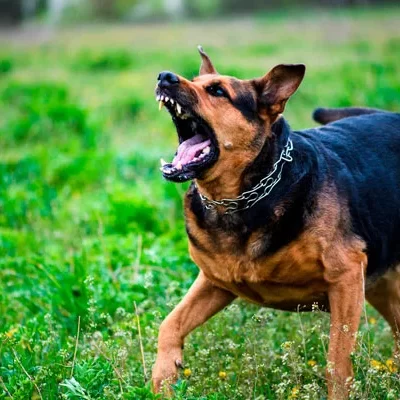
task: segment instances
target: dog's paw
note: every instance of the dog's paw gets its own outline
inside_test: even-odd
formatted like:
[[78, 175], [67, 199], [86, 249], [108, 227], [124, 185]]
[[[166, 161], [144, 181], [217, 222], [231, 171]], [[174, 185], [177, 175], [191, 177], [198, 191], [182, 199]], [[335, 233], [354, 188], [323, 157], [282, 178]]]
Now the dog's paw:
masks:
[[171, 397], [173, 393], [171, 385], [172, 385], [177, 381], [178, 377], [178, 370], [183, 367], [182, 359], [181, 354], [176, 354], [172, 358], [171, 355], [166, 356], [158, 355], [156, 362], [153, 369], [152, 376], [152, 387], [154, 393], [160, 393], [167, 397]]

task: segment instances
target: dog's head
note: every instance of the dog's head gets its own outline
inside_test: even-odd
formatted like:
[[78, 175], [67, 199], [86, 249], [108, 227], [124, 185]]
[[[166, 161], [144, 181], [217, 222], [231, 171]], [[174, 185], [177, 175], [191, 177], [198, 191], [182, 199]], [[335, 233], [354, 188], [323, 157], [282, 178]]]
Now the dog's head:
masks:
[[305, 73], [305, 66], [301, 64], [293, 65], [278, 65], [261, 78], [249, 80], [240, 80], [233, 77], [219, 75], [205, 52], [199, 47], [202, 62], [199, 76], [192, 80], [188, 80], [171, 72], [166, 71], [159, 73], [156, 95], [158, 101], [167, 108], [177, 129], [179, 144], [175, 157], [171, 163], [162, 162], [161, 169], [165, 178], [172, 181], [181, 182], [193, 179], [210, 180], [215, 179], [229, 169], [241, 172], [257, 156], [267, 140], [273, 140], [270, 127], [284, 109], [286, 102], [299, 86]]

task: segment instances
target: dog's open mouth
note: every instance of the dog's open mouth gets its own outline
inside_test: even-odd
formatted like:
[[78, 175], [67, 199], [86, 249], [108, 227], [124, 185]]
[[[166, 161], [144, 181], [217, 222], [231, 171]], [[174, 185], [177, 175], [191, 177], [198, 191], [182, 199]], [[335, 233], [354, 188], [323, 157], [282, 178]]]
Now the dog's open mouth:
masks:
[[161, 159], [161, 168], [164, 178], [176, 182], [182, 182], [196, 178], [201, 178], [202, 174], [215, 163], [218, 157], [218, 148], [214, 133], [210, 126], [187, 105], [182, 104], [168, 94], [159, 89], [156, 94], [156, 99], [159, 103], [160, 110], [164, 104], [171, 115], [177, 131], [179, 144], [173, 160], [169, 163]]

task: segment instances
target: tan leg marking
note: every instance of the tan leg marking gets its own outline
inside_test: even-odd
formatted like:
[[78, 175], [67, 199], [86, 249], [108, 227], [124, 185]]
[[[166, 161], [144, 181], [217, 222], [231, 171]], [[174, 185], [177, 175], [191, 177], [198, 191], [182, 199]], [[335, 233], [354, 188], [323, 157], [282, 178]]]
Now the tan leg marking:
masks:
[[170, 394], [169, 384], [173, 383], [177, 378], [178, 372], [177, 367], [182, 364], [182, 349], [185, 337], [192, 331], [228, 305], [234, 300], [236, 296], [229, 292], [214, 286], [201, 272], [190, 289], [183, 299], [161, 324], [159, 332], [157, 360], [154, 367], [152, 376], [153, 390], [158, 393], [162, 390]]
[[366, 257], [364, 253], [351, 252], [345, 255], [336, 253], [336, 258], [332, 258], [332, 254], [328, 263], [330, 266], [327, 276], [329, 283], [328, 295], [329, 299], [331, 316], [329, 349], [328, 354], [327, 376], [328, 382], [328, 398], [331, 400], [348, 399], [348, 388], [353, 376], [353, 372], [351, 358], [351, 354], [355, 346], [357, 333], [364, 302], [364, 279], [366, 263]]
[[391, 327], [395, 341], [395, 353], [399, 353], [400, 325], [400, 273], [399, 268], [395, 270], [391, 271], [379, 279], [366, 293], [366, 298], [375, 309], [384, 317]]

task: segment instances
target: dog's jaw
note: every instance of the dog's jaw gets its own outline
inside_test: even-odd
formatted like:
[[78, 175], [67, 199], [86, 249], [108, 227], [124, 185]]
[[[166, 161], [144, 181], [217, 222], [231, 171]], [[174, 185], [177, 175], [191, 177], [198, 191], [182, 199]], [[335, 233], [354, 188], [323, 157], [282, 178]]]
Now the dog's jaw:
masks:
[[169, 112], [176, 127], [178, 135], [179, 146], [172, 161], [168, 163], [164, 159], [160, 159], [161, 165], [160, 169], [165, 179], [177, 182], [182, 182], [200, 177], [204, 171], [211, 167], [217, 161], [219, 152], [215, 136], [210, 126], [198, 115], [192, 110], [188, 104], [182, 105], [174, 95], [165, 90], [158, 88], [156, 90], [156, 99], [159, 103], [160, 111], [164, 105]]

